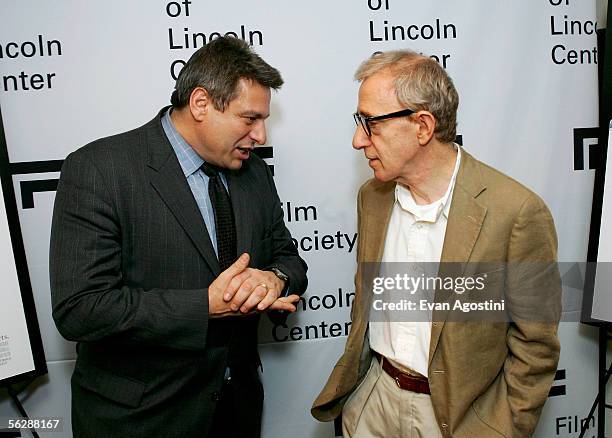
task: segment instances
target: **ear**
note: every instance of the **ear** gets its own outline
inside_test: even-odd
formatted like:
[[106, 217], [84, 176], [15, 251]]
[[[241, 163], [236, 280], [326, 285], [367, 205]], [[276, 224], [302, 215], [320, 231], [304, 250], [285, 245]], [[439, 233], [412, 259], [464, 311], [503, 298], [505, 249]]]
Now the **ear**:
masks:
[[418, 124], [418, 130], [417, 137], [420, 145], [425, 146], [431, 141], [434, 136], [436, 124], [437, 123], [435, 117], [428, 111], [419, 111], [414, 115], [414, 119]]
[[205, 116], [210, 110], [210, 105], [212, 105], [212, 102], [208, 93], [207, 90], [201, 87], [196, 87], [192, 92], [189, 99], [189, 105], [190, 111], [194, 119], [199, 122], [203, 121]]

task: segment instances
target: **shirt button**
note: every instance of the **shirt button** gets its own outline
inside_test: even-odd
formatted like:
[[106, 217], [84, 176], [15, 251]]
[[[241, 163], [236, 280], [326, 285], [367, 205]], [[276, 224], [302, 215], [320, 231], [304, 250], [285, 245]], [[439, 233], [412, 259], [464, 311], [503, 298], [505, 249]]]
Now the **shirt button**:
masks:
[[216, 391], [211, 394], [211, 400], [215, 402], [218, 402], [220, 399], [220, 393]]

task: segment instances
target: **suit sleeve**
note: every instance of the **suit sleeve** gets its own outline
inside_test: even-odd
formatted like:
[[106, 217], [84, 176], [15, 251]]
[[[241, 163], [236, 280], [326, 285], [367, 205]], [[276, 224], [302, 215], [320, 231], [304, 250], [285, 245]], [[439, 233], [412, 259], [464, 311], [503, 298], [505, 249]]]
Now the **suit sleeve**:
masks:
[[55, 200], [50, 243], [50, 277], [53, 317], [60, 333], [68, 340], [83, 342], [102, 340], [120, 336], [122, 341], [131, 341], [188, 350], [203, 350], [205, 346], [208, 316], [208, 290], [143, 289], [126, 285], [122, 277], [122, 255], [121, 246], [122, 232], [108, 188], [89, 154], [80, 151], [70, 155], [64, 162]]
[[271, 172], [265, 164], [266, 179], [271, 195], [271, 209], [272, 213], [271, 226], [271, 234], [273, 245], [273, 258], [268, 268], [275, 267], [284, 273], [289, 277], [289, 287], [286, 294], [296, 294], [301, 295], [305, 292], [308, 283], [306, 275], [307, 270], [307, 266], [304, 260], [300, 257], [297, 249], [292, 240], [291, 235], [284, 222], [284, 217], [276, 187]]
[[540, 199], [533, 195], [525, 201], [515, 222], [511, 233], [508, 253], [508, 273], [506, 285], [506, 301], [512, 320], [507, 336], [508, 355], [504, 365], [504, 375], [507, 386], [509, 404], [515, 436], [531, 436], [537, 424], [542, 408], [547, 398], [557, 367], [560, 349], [557, 333], [558, 323], [561, 311], [561, 285], [557, 262], [557, 238], [552, 217], [548, 209]]

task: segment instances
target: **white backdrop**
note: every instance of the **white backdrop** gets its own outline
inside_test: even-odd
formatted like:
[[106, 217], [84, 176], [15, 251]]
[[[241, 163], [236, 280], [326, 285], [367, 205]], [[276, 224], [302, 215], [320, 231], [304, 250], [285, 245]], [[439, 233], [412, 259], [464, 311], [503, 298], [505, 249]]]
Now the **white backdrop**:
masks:
[[[256, 51], [281, 71], [286, 85], [274, 96], [268, 128], [275, 178], [286, 215], [285, 219], [309, 266], [310, 285], [299, 313], [290, 317], [286, 327], [263, 326], [261, 332], [265, 390], [264, 437], [333, 437], [333, 425], [316, 423], [308, 409], [342, 350], [348, 314], [347, 295], [354, 291], [356, 214], [355, 201], [358, 188], [371, 174], [362, 155], [351, 148], [357, 87], [351, 76], [360, 62], [375, 51], [406, 47], [439, 57], [453, 78], [461, 97], [458, 131], [468, 152], [524, 183], [542, 196], [551, 209], [557, 225], [560, 261], [586, 261], [593, 178], [589, 165], [589, 150], [598, 147], [589, 128], [597, 127], [596, 0], [473, 0], [467, 3], [448, 0], [350, 0], [295, 2], [276, 0], [210, 2], [205, 0], [63, 1], [24, 0], [3, 4], [0, 19], [0, 101], [29, 266], [49, 369], [49, 377], [31, 393], [25, 404], [31, 415], [64, 417], [69, 431], [69, 380], [75, 357], [74, 345], [61, 339], [51, 320], [48, 274], [48, 242], [58, 160], [93, 139], [136, 127], [151, 119], [168, 101], [174, 82], [170, 67], [178, 60], [186, 60], [195, 49], [186, 47], [184, 36], [200, 33], [208, 40], [214, 32], [231, 32], [252, 42]], [[596, 389], [596, 344], [592, 330], [569, 321], [560, 327], [562, 351], [554, 394], [547, 403], [536, 437], [578, 437], [576, 423], [587, 414]], [[13, 407], [6, 401], [0, 402], [0, 418], [14, 415]], [[565, 319], [578, 319], [579, 306], [567, 309]], [[31, 191], [34, 183], [34, 206], [23, 201]]]

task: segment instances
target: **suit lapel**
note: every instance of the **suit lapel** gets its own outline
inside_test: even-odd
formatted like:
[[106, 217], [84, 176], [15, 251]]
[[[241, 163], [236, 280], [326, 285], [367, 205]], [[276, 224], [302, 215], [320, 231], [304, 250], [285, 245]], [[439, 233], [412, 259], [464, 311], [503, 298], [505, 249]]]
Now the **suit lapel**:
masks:
[[220, 267], [202, 216], [176, 156], [173, 152], [172, 147], [166, 137], [161, 126], [160, 115], [147, 125], [145, 141], [149, 149], [149, 159], [147, 171], [147, 176], [150, 183], [183, 228], [216, 277], [220, 272]]
[[364, 251], [360, 262], [380, 262], [382, 258], [387, 230], [395, 199], [395, 183], [386, 183], [375, 188], [371, 200], [367, 200], [368, 205], [362, 210], [363, 230], [359, 231], [364, 233], [363, 241], [364, 247]]
[[[461, 163], [454, 188], [442, 252], [440, 271], [437, 275], [442, 278], [459, 276], [463, 274], [481, 230], [487, 210], [476, 199], [486, 188], [482, 182], [479, 166], [477, 161], [462, 149]], [[436, 324], [432, 325], [429, 358], [430, 364], [438, 343], [448, 312], [435, 310], [433, 314], [433, 320]], [[435, 302], [447, 301], [452, 294], [442, 295], [439, 290], [435, 292]]]
[[373, 276], [378, 276], [380, 264], [382, 258], [387, 230], [395, 199], [394, 191], [395, 183], [386, 183], [382, 184], [373, 180], [374, 188], [365, 195], [359, 206], [360, 226], [359, 230], [358, 271], [360, 288], [358, 288], [355, 304], [357, 308], [355, 314], [362, 313], [363, 317], [357, 319], [358, 323], [364, 321], [364, 333], [368, 326], [371, 296], [370, 287]]

